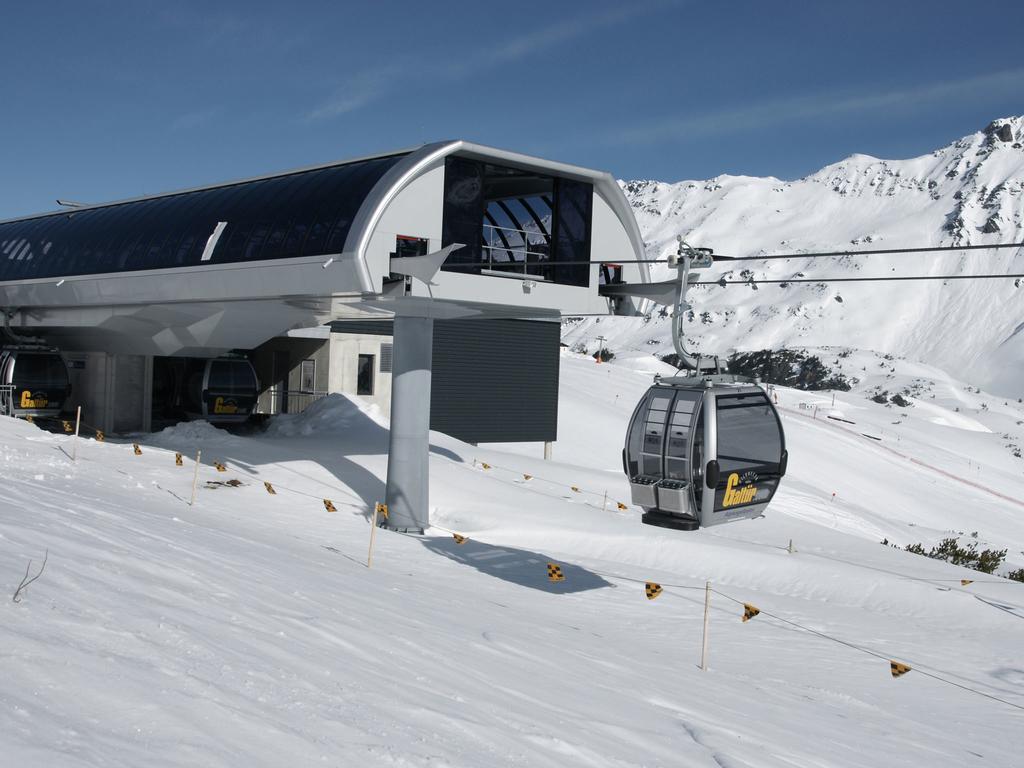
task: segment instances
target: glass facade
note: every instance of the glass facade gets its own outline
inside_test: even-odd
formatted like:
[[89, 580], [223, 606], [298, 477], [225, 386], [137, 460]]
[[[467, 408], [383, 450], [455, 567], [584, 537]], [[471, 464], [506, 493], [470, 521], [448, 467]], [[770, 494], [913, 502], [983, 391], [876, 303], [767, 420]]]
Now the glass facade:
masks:
[[354, 217], [376, 182], [405, 155], [399, 154], [248, 182], [77, 211], [72, 210], [26, 220], [0, 223], [0, 281], [119, 272], [198, 265], [204, 250], [219, 221], [227, 224], [207, 263], [216, 264], [341, 253]]
[[[590, 278], [590, 256], [593, 189], [591, 184], [459, 157], [448, 157], [445, 172], [442, 246], [460, 242], [466, 246], [450, 254], [442, 270], [474, 274], [505, 274], [575, 286], [588, 286]], [[552, 263], [566, 261], [583, 263], [570, 264]]]

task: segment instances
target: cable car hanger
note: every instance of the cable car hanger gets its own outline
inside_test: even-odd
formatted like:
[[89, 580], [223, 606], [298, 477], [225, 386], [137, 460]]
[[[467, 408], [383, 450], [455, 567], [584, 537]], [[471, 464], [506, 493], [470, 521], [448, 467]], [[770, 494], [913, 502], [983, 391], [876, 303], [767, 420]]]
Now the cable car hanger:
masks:
[[695, 270], [709, 267], [714, 259], [711, 250], [691, 247], [680, 235], [677, 253], [669, 258], [669, 264], [677, 269], [676, 279], [653, 284], [619, 284], [610, 286], [609, 296], [645, 298], [672, 307], [672, 341], [683, 376], [657, 377], [634, 411], [626, 435], [622, 456], [624, 471], [630, 482], [632, 502], [643, 509], [642, 523], [679, 530], [687, 530], [762, 516], [787, 469], [788, 459], [782, 426], [773, 403], [756, 380], [726, 373], [719, 357], [690, 353], [685, 346], [683, 323], [689, 307], [685, 293], [699, 275]]

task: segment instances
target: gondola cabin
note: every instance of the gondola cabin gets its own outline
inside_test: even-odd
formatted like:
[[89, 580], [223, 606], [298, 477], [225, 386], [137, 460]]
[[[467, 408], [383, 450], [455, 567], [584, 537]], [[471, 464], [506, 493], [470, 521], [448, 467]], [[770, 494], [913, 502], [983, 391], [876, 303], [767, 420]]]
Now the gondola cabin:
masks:
[[644, 510], [643, 523], [685, 530], [760, 516], [770, 502], [786, 469], [787, 455], [781, 421], [768, 396], [759, 386], [724, 375], [709, 377], [684, 376], [657, 380], [638, 404], [628, 428], [623, 456], [624, 469], [631, 483], [632, 502]]
[[259, 392], [259, 384], [253, 365], [246, 358], [218, 358], [202, 361], [201, 368], [191, 370], [186, 389], [187, 396], [186, 413], [190, 418], [201, 418], [213, 423], [234, 423], [246, 421], [255, 409]]
[[244, 357], [218, 357], [211, 359], [187, 359], [184, 366], [183, 408], [185, 416], [190, 419], [204, 419], [213, 424], [227, 424], [247, 421], [256, 408], [256, 400], [259, 395], [259, 382], [256, 377], [256, 372], [249, 360]]
[[10, 399], [6, 409], [12, 417], [55, 417], [60, 415], [72, 391], [66, 364], [60, 353], [52, 350], [26, 349], [15, 349], [0, 350], [0, 384], [10, 386]]

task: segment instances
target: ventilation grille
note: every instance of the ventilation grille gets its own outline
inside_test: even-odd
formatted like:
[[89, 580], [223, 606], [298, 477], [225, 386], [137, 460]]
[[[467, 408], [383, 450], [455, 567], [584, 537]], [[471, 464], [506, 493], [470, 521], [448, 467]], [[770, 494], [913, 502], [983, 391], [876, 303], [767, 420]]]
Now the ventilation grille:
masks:
[[392, 373], [393, 344], [389, 343], [383, 343], [380, 348], [380, 371], [383, 373]]

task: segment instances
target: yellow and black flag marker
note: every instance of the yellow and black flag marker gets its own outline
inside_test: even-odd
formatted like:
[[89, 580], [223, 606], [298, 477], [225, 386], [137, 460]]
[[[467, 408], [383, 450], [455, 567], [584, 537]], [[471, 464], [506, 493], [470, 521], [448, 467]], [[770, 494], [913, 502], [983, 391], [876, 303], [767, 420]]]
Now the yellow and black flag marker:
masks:
[[627, 505], [621, 502], [617, 502], [617, 507], [619, 511], [628, 511], [628, 509]]
[[175, 453], [175, 465], [178, 466], [183, 466], [183, 458], [181, 453]]
[[337, 511], [331, 500], [327, 499], [323, 499], [324, 506], [327, 512], [332, 512], [332, 513]]
[[277, 495], [275, 490], [270, 482], [264, 481], [264, 485], [267, 492], [272, 495]]
[[387, 504], [378, 502], [376, 505], [376, 510], [379, 517], [384, 519], [388, 519], [389, 513]]
[[453, 538], [456, 544], [463, 545], [467, 541], [467, 537], [461, 535], [457, 533], [453, 533]]
[[532, 479], [532, 475], [527, 474], [523, 474], [523, 479], [524, 481], [528, 481]]
[[217, 462], [212, 463], [218, 472], [226, 472], [227, 469], [224, 463]]
[[481, 462], [481, 465], [484, 470], [490, 470], [491, 466], [485, 462]]
[[571, 486], [571, 490], [576, 493], [580, 493], [581, 491], [579, 487], [575, 486]]
[[744, 609], [744, 613], [742, 619], [743, 622], [746, 622], [758, 615], [761, 611], [759, 609], [752, 605], [744, 603], [743, 605]]
[[890, 661], [891, 674], [895, 678], [904, 675], [912, 669], [909, 665], [904, 664], [894, 661]]
[[142, 455], [142, 452], [140, 447], [139, 444], [135, 443], [134, 445], [133, 443], [133, 449], [134, 455], [139, 456], [137, 455]]
[[62, 420], [64, 432], [70, 434], [74, 432], [74, 429], [71, 422], [67, 420]]
[[961, 579], [961, 582], [960, 582], [962, 586], [966, 586], [974, 582], [970, 579]]
[[645, 593], [648, 600], [653, 600], [662, 595], [663, 589], [660, 584], [648, 581], [645, 585]]
[[104, 432], [101, 430], [96, 430], [95, 439], [98, 442], [104, 442], [105, 438]]
[[549, 581], [555, 583], [564, 581], [565, 577], [560, 566], [554, 563], [550, 562], [547, 565], [547, 573]]

